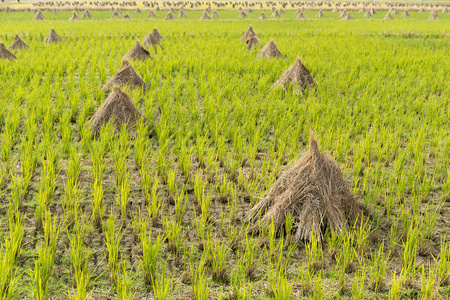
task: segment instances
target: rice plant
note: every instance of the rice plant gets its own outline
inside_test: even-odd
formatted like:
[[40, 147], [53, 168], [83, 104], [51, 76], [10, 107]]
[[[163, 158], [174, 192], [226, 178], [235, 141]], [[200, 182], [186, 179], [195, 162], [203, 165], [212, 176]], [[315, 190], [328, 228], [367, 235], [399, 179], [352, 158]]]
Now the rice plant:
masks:
[[119, 256], [120, 254], [121, 242], [123, 235], [121, 227], [116, 227], [116, 216], [111, 210], [111, 214], [106, 222], [104, 230], [105, 234], [105, 242], [107, 249], [107, 262], [109, 274], [109, 279], [111, 284], [117, 284], [119, 274], [120, 262]]
[[142, 267], [144, 274], [144, 281], [147, 285], [151, 285], [155, 279], [158, 263], [158, 257], [163, 245], [164, 240], [161, 235], [157, 236], [156, 240], [152, 241], [152, 234], [151, 229], [147, 234], [147, 227], [148, 226], [144, 225], [140, 236], [141, 244], [142, 255], [141, 260]]

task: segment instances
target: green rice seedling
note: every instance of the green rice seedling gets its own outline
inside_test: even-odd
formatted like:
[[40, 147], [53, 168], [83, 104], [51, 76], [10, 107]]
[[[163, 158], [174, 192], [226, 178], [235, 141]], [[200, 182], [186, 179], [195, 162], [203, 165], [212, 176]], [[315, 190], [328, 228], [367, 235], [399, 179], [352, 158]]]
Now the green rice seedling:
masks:
[[284, 230], [286, 238], [285, 237], [286, 245], [291, 244], [292, 237], [294, 224], [294, 219], [291, 213], [290, 214], [289, 212], [285, 214], [285, 223]]
[[435, 209], [433, 209], [429, 207], [427, 207], [424, 214], [420, 221], [421, 234], [420, 236], [421, 240], [421, 244], [423, 244], [425, 239], [431, 239], [436, 228], [436, 225], [438, 221], [440, 216], [439, 211], [442, 207], [442, 203], [435, 203], [435, 201], [432, 202], [434, 203], [430, 203], [426, 206], [431, 206], [435, 205]]
[[103, 192], [102, 179], [100, 178], [96, 178], [93, 185], [92, 192], [93, 199], [92, 200], [92, 221], [94, 225], [95, 226], [101, 228], [102, 223], [102, 219], [105, 213], [106, 209], [106, 208], [103, 204]]
[[450, 243], [446, 243], [443, 238], [441, 238], [439, 260], [433, 257], [433, 259], [435, 262], [437, 266], [437, 270], [436, 271], [438, 279], [438, 284], [441, 285], [448, 285], [450, 282]]
[[199, 263], [197, 268], [191, 265], [191, 275], [193, 280], [192, 285], [194, 299], [199, 300], [205, 300], [209, 299], [210, 289], [207, 282], [205, 271], [205, 263], [202, 259]]
[[228, 178], [224, 175], [222, 173], [219, 177], [219, 180], [216, 181], [216, 190], [219, 196], [219, 200], [223, 203], [226, 203], [231, 194], [232, 186], [231, 182], [226, 179]]
[[402, 258], [404, 277], [407, 281], [414, 279], [415, 274], [416, 270], [416, 261], [418, 245], [419, 237], [419, 229], [414, 226], [413, 222], [411, 222], [408, 232], [406, 241], [403, 243]]
[[229, 218], [230, 222], [236, 221], [237, 217], [237, 213], [238, 197], [238, 192], [235, 186], [233, 186], [233, 187], [231, 190], [231, 201], [229, 201], [229, 210], [230, 208], [229, 214]]
[[204, 192], [203, 192], [199, 202], [199, 204], [201, 212], [201, 216], [204, 222], [206, 223], [210, 223], [212, 222], [211, 215], [211, 197], [209, 193], [207, 194]]
[[142, 193], [144, 197], [144, 201], [147, 206], [150, 202], [151, 196], [152, 181], [152, 177], [149, 171], [146, 167], [142, 167], [139, 169], [140, 181], [142, 189]]
[[117, 284], [117, 280], [119, 272], [119, 255], [121, 246], [121, 242], [123, 235], [121, 228], [122, 227], [116, 228], [115, 222], [116, 224], [116, 215], [112, 211], [107, 221], [104, 229], [105, 235], [105, 242], [107, 247], [108, 261], [108, 267], [110, 283], [113, 284]]
[[71, 114], [68, 110], [67, 112], [63, 114], [60, 125], [60, 129], [62, 144], [62, 151], [65, 153], [69, 153], [71, 143], [72, 139], [72, 134], [73, 130], [72, 130], [70, 122], [71, 122]]
[[9, 216], [8, 220], [9, 230], [9, 239], [5, 240], [6, 249], [8, 250], [8, 256], [14, 264], [16, 263], [19, 258], [22, 246], [23, 238], [25, 234], [25, 229], [23, 221], [25, 216], [19, 212], [15, 212], [13, 216]]
[[181, 223], [178, 222], [174, 220], [170, 220], [166, 219], [163, 223], [164, 231], [167, 238], [168, 242], [167, 250], [172, 253], [178, 257], [180, 255], [181, 247], [181, 238], [182, 228]]
[[369, 219], [366, 219], [366, 221], [361, 220], [361, 221], [356, 220], [355, 225], [359, 224], [359, 226], [354, 226], [357, 228], [354, 233], [354, 237], [357, 249], [358, 254], [362, 256], [368, 249], [369, 245], [369, 236], [373, 231], [370, 224], [369, 223]]
[[128, 175], [128, 169], [127, 158], [129, 154], [127, 149], [123, 150], [125, 149], [120, 148], [118, 143], [115, 145], [113, 155], [112, 153], [114, 164], [114, 171], [116, 175], [117, 179], [116, 183], [119, 187], [120, 186]]
[[116, 130], [112, 121], [110, 121], [102, 126], [100, 130], [98, 141], [98, 144], [96, 144], [97, 149], [95, 149], [101, 153], [101, 158], [106, 153], [112, 149], [116, 144], [115, 142]]
[[[384, 243], [381, 244], [376, 252], [372, 253], [370, 261], [368, 265], [365, 269], [367, 271], [369, 279], [369, 288], [376, 292], [384, 287], [383, 280], [386, 276], [387, 270], [390, 263], [388, 260], [389, 254], [387, 255], [384, 254]], [[360, 260], [361, 267], [363, 267], [363, 262], [364, 261]]]
[[336, 263], [335, 272], [337, 272], [339, 289], [341, 290], [344, 286], [345, 282], [344, 283], [346, 273], [351, 273], [354, 268], [353, 262], [355, 254], [354, 248], [352, 247], [353, 243], [353, 236], [351, 233], [347, 233], [345, 238], [342, 247], [341, 245], [341, 250], [336, 257]]
[[321, 273], [320, 272], [316, 278], [315, 277], [314, 285], [312, 291], [311, 299], [318, 300], [326, 298], [326, 296], [322, 288], [323, 286], [323, 282]]
[[44, 164], [43, 164], [41, 177], [40, 184], [37, 197], [37, 205], [35, 211], [35, 225], [37, 230], [41, 229], [44, 217], [50, 203], [52, 199], [56, 185], [56, 177], [55, 168], [53, 160], [46, 160]]
[[321, 269], [322, 269], [323, 258], [323, 254], [322, 245], [314, 234], [311, 233], [311, 237], [309, 241], [305, 245], [307, 266], [308, 270], [311, 274], [313, 274]]
[[192, 153], [192, 149], [193, 148], [189, 149], [184, 145], [182, 145], [180, 151], [179, 158], [178, 162], [179, 162], [180, 169], [181, 169], [185, 178], [185, 182], [189, 181], [190, 175], [191, 161]]
[[390, 229], [390, 234], [389, 245], [390, 253], [394, 254], [396, 253], [396, 249], [399, 244], [400, 240], [400, 234], [398, 229], [399, 220], [395, 221], [394, 220], [393, 224]]
[[207, 137], [199, 135], [196, 138], [195, 144], [195, 148], [198, 159], [201, 167], [205, 167], [206, 165], [206, 161]]
[[208, 229], [209, 227], [207, 222], [201, 217], [195, 217], [195, 227], [197, 235], [198, 247], [200, 251], [204, 250], [204, 245], [206, 240]]
[[211, 263], [212, 269], [212, 278], [214, 281], [221, 282], [228, 280], [228, 276], [226, 267], [227, 257], [230, 250], [227, 246], [223, 241], [216, 240], [211, 244], [212, 248], [208, 250], [212, 255], [212, 259]]
[[69, 179], [65, 186], [64, 195], [64, 208], [66, 212], [66, 223], [71, 224], [76, 222], [79, 216], [80, 198], [79, 193], [79, 187], [77, 183], [73, 179]]
[[198, 170], [195, 175], [194, 178], [194, 195], [195, 195], [198, 202], [200, 203], [201, 199], [203, 196], [205, 189], [206, 183], [203, 182], [202, 179], [203, 174], [202, 174], [201, 170]]
[[256, 261], [256, 257], [257, 253], [256, 244], [253, 238], [246, 237], [246, 241], [244, 254], [243, 256], [246, 276], [250, 279], [252, 279], [256, 276], [257, 266]]
[[82, 149], [85, 154], [89, 152], [92, 139], [92, 131], [90, 126], [82, 126], [80, 129], [81, 141]]
[[52, 223], [51, 217], [49, 212], [46, 212], [43, 225], [44, 237], [44, 241], [37, 245], [37, 250], [38, 256], [34, 263], [34, 268], [32, 272], [30, 270], [31, 282], [31, 288], [32, 288], [34, 297], [39, 300], [42, 299], [49, 299], [49, 294], [48, 287], [50, 278], [59, 236], [62, 230], [56, 217]]
[[231, 297], [233, 299], [242, 299], [242, 290], [245, 286], [245, 267], [243, 262], [242, 259], [239, 259], [230, 274], [230, 284], [232, 288], [232, 292]]
[[44, 191], [42, 187], [41, 187], [38, 192], [37, 199], [37, 205], [35, 211], [35, 226], [36, 230], [40, 230], [42, 227], [43, 221], [45, 214], [47, 211], [49, 203], [50, 200], [46, 198], [45, 192]]
[[1, 136], [2, 143], [1, 148], [2, 161], [6, 163], [9, 162], [15, 141], [15, 139], [14, 135], [5, 131]]
[[77, 272], [75, 276], [76, 284], [75, 294], [73, 296], [69, 291], [69, 297], [70, 299], [79, 300], [83, 300], [91, 298], [94, 290], [92, 288], [89, 292], [89, 286], [91, 283], [91, 275], [90, 275], [88, 270], [85, 271], [82, 271], [78, 273]]
[[147, 210], [148, 214], [151, 219], [153, 226], [156, 225], [157, 221], [159, 218], [161, 214], [161, 210], [163, 206], [164, 202], [164, 198], [160, 197], [159, 196], [158, 191], [159, 183], [159, 179], [156, 173], [153, 177], [153, 184], [151, 190], [151, 196], [150, 201], [147, 205]]
[[[38, 160], [39, 154], [33, 145], [33, 140], [22, 140], [21, 153], [20, 159], [21, 163], [21, 168], [24, 190], [27, 191], [32, 177], [38, 164], [39, 158]], [[0, 185], [1, 187], [1, 182]]]
[[290, 283], [285, 272], [277, 269], [273, 269], [273, 268], [269, 266], [268, 273], [268, 282], [270, 290], [270, 294], [272, 294], [277, 299], [287, 300], [292, 298], [293, 293], [293, 283]]
[[148, 138], [148, 132], [147, 128], [143, 119], [139, 119], [137, 120], [136, 129], [136, 134], [134, 144], [134, 151], [135, 165], [138, 170], [142, 169], [143, 165], [144, 167], [144, 162], [145, 162], [149, 155]]
[[149, 286], [150, 286], [155, 278], [156, 271], [158, 259], [158, 256], [162, 248], [164, 240], [159, 234], [155, 241], [152, 241], [152, 234], [151, 230], [147, 234], [147, 226], [145, 225], [141, 228], [143, 229], [140, 236], [141, 244], [142, 255], [141, 260], [142, 267], [144, 274], [144, 283]]
[[126, 261], [121, 257], [120, 259], [118, 272], [117, 273], [117, 278], [115, 279], [116, 285], [116, 294], [117, 294], [116, 298], [119, 300], [123, 300], [132, 299], [135, 297], [136, 291], [132, 277], [128, 276], [128, 272], [126, 269]]
[[364, 269], [360, 271], [356, 272], [352, 283], [351, 290], [352, 298], [355, 299], [364, 299], [365, 291], [365, 274]]
[[90, 249], [85, 245], [84, 240], [90, 230], [88, 223], [81, 220], [75, 224], [73, 229], [74, 233], [72, 237], [68, 234], [70, 245], [70, 257], [72, 264], [73, 270], [75, 277], [76, 286], [85, 284], [84, 280], [89, 280], [89, 273], [88, 266], [90, 255]]
[[0, 298], [6, 300], [13, 299], [16, 289], [17, 284], [21, 276], [18, 271], [14, 264], [11, 262], [10, 258], [7, 253], [7, 250], [4, 244], [0, 244], [0, 255], [1, 253], [0, 260]]
[[97, 147], [99, 148], [93, 148], [91, 149], [92, 169], [94, 180], [99, 180], [100, 182], [103, 180], [103, 176], [106, 169], [106, 165], [103, 161], [104, 152], [103, 152], [101, 147]]
[[290, 267], [292, 262], [291, 260], [293, 256], [297, 249], [297, 245], [293, 244], [286, 246], [285, 245], [283, 237], [281, 237], [278, 242], [277, 245], [278, 250], [276, 254], [277, 257], [275, 261], [275, 264], [279, 271], [288, 272], [289, 267]]
[[187, 198], [185, 194], [184, 187], [183, 187], [180, 193], [174, 199], [174, 205], [175, 217], [178, 222], [181, 222], [182, 218], [185, 213], [187, 205]]
[[76, 151], [75, 147], [71, 147], [69, 157], [67, 174], [68, 178], [74, 182], [77, 182], [79, 178], [81, 171], [81, 158], [80, 154]]
[[437, 280], [434, 268], [431, 267], [429, 262], [428, 261], [427, 268], [427, 275], [425, 272], [425, 267], [426, 266], [422, 265], [421, 276], [421, 298], [424, 299], [433, 299], [437, 298], [435, 292], [435, 285]]
[[127, 210], [128, 205], [130, 201], [129, 195], [130, 191], [130, 180], [128, 172], [121, 180], [122, 180], [119, 186], [118, 192], [119, 192], [116, 198], [116, 201], [118, 206], [120, 210], [121, 216], [124, 220], [126, 218]]
[[174, 170], [167, 170], [167, 173], [165, 174], [166, 178], [165, 177], [166, 186], [170, 203], [172, 204], [175, 200], [174, 200], [176, 196], [177, 191], [176, 188], [176, 175]]
[[[303, 265], [298, 268], [298, 275], [297, 277], [299, 281], [300, 279], [303, 296], [304, 295], [308, 294], [313, 291], [313, 274], [308, 270], [308, 266], [304, 263]], [[320, 277], [322, 273], [318, 273], [319, 278]]]
[[[227, 235], [230, 249], [233, 251], [237, 250], [240, 246], [240, 242], [241, 237], [239, 232], [239, 228], [238, 228], [230, 222], [227, 224], [226, 231]], [[223, 216], [222, 220], [226, 219]]]
[[10, 237], [5, 239], [0, 245], [0, 299], [12, 299], [16, 291], [16, 285], [21, 277], [16, 266], [17, 261], [19, 257], [24, 233], [23, 217], [18, 216], [16, 222], [12, 221], [12, 218], [9, 219]]
[[163, 144], [160, 143], [159, 151], [158, 149], [157, 153], [156, 162], [159, 173], [159, 174], [164, 181], [164, 183], [166, 183], [167, 177], [166, 175], [171, 168], [170, 167], [170, 160], [166, 159], [167, 150], [168, 146], [168, 141], [167, 141]]
[[135, 241], [139, 241], [140, 239], [141, 233], [147, 230], [149, 222], [149, 218], [147, 217], [142, 216], [140, 207], [139, 206], [137, 212], [133, 213], [131, 213], [132, 225], [132, 230], [135, 237]]
[[403, 283], [403, 278], [404, 280], [403, 274], [403, 270], [402, 273], [397, 277], [395, 273], [393, 273], [392, 278], [393, 276], [392, 281], [391, 287], [389, 290], [388, 296], [389, 300], [397, 300], [401, 298], [401, 291]]
[[169, 278], [168, 277], [169, 272], [168, 272], [166, 264], [164, 264], [164, 266], [162, 270], [157, 274], [152, 282], [152, 288], [155, 300], [160, 300], [171, 299], [173, 293], [175, 289], [175, 283], [173, 277]]
[[18, 211], [22, 206], [22, 198], [25, 194], [26, 192], [25, 188], [26, 183], [22, 177], [18, 176], [16, 176], [11, 173], [10, 176], [11, 185], [10, 183], [11, 193], [11, 197], [9, 203], [9, 211], [13, 212]]

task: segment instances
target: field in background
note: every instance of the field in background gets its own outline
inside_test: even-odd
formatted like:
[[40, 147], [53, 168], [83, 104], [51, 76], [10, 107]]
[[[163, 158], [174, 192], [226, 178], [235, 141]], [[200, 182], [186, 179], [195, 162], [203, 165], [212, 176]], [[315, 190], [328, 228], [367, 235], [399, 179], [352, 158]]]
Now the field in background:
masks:
[[[82, 297], [90, 292], [94, 299], [152, 298], [166, 299], [166, 289], [177, 299], [223, 299], [233, 295], [240, 299], [332, 298], [446, 298], [449, 293], [450, 243], [449, 108], [449, 47], [450, 15], [439, 13], [439, 21], [426, 21], [430, 13], [411, 12], [411, 20], [380, 21], [386, 12], [377, 13], [371, 21], [363, 19], [363, 13], [351, 12], [356, 21], [337, 21], [339, 13], [326, 12], [325, 20], [295, 21], [296, 14], [291, 10], [275, 21], [257, 21], [260, 11], [255, 9], [248, 19], [237, 19], [238, 12], [219, 10], [220, 20], [200, 22], [201, 11], [186, 11], [189, 20], [163, 21], [166, 12], [156, 12], [158, 20], [146, 20], [146, 14], [131, 13], [132, 21], [111, 20], [111, 12], [92, 11], [92, 20], [68, 22], [72, 12], [43, 12], [46, 21], [32, 22], [33, 12], [0, 13], [0, 41], [8, 46], [18, 33], [31, 49], [16, 51], [17, 61], [0, 60], [0, 227], [0, 293], [14, 290], [13, 298]], [[247, 236], [246, 212], [265, 195], [280, 173], [307, 149], [308, 137], [313, 130], [321, 149], [337, 161], [356, 196], [363, 201], [374, 216], [363, 226], [351, 228], [337, 236], [328, 232], [324, 244], [313, 242], [292, 246], [270, 229], [259, 236]], [[94, 140], [87, 122], [108, 95], [101, 88], [119, 68], [123, 56], [156, 26], [163, 37], [162, 48], [150, 49], [153, 60], [130, 62], [149, 87], [148, 91], [124, 89], [151, 126], [140, 124], [133, 140], [125, 130], [113, 136], [110, 125]], [[299, 56], [318, 82], [318, 91], [296, 92], [271, 88], [273, 84]], [[238, 39], [251, 23], [263, 46], [273, 39], [286, 59], [256, 59], [257, 51], [248, 51]], [[43, 41], [52, 27], [63, 38], [63, 43], [47, 45]], [[305, 11], [304, 16], [313, 20], [318, 11]], [[158, 137], [149, 137], [153, 128]], [[12, 282], [14, 289], [3, 288]]]

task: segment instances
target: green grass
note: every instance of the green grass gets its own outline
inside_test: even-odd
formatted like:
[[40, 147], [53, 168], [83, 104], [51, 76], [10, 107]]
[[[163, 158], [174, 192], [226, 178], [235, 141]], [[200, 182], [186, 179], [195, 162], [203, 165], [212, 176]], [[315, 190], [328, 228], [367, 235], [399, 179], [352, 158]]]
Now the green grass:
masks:
[[[252, 299], [259, 298], [380, 298], [445, 297], [449, 292], [450, 174], [448, 170], [450, 145], [448, 130], [450, 95], [448, 88], [450, 65], [448, 58], [450, 15], [440, 13], [439, 21], [427, 21], [429, 13], [412, 13], [409, 20], [381, 21], [386, 13], [378, 13], [370, 20], [363, 19], [363, 13], [352, 13], [356, 21], [338, 21], [338, 13], [325, 12], [326, 19], [315, 20], [316, 11], [305, 11], [308, 22], [296, 21], [292, 10], [276, 20], [258, 21], [258, 9], [246, 19], [237, 19], [237, 11], [219, 11], [220, 20], [197, 21], [202, 11], [186, 11], [188, 20], [163, 21], [166, 12], [158, 12], [156, 21], [131, 12], [132, 21], [110, 20], [111, 13], [92, 11], [92, 20], [68, 22], [71, 12], [43, 13], [47, 21], [33, 22], [31, 12], [0, 13], [0, 38], [8, 47], [17, 32], [31, 48], [15, 52], [17, 61], [0, 60], [0, 265], [1, 298], [60, 297], [140, 297], [154, 292], [158, 298], [203, 297]], [[337, 161], [357, 198], [361, 199], [374, 216], [367, 223], [352, 225], [339, 235], [327, 231], [322, 244], [315, 242], [286, 247], [294, 229], [289, 221], [283, 239], [270, 227], [258, 236], [247, 235], [246, 213], [267, 191], [287, 165], [307, 150], [309, 132], [313, 131], [322, 149]], [[148, 91], [124, 89], [148, 123], [139, 123], [133, 140], [124, 129], [114, 134], [110, 124], [93, 139], [88, 120], [107, 97], [101, 86], [119, 69], [123, 56], [155, 27], [162, 33], [164, 49], [150, 49], [152, 60], [130, 62], [149, 86]], [[302, 94], [271, 87], [290, 65], [300, 56], [318, 83], [317, 91], [307, 90]], [[273, 39], [286, 59], [256, 59], [257, 51], [248, 51], [238, 39], [251, 23], [263, 46]], [[60, 44], [45, 45], [44, 40], [51, 27], [64, 39]], [[149, 138], [152, 127], [157, 136]]]

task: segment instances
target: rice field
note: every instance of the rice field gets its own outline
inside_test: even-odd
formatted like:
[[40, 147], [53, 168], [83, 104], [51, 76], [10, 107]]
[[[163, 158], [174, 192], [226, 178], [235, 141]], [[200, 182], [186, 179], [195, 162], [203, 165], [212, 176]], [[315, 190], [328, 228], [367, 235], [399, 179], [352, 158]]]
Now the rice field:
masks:
[[[440, 13], [437, 21], [428, 21], [431, 12], [410, 12], [411, 17], [384, 21], [387, 10], [364, 19], [364, 12], [349, 12], [356, 20], [340, 21], [339, 12], [324, 11], [325, 18], [317, 19], [318, 9], [302, 13], [309, 21], [295, 20], [297, 13], [288, 10], [278, 18], [259, 20], [260, 8], [242, 19], [236, 11], [218, 9], [219, 18], [209, 21], [198, 21], [203, 12], [186, 10], [187, 19], [163, 20], [168, 11], [155, 11], [156, 19], [147, 19], [148, 9], [139, 14], [129, 10], [130, 20], [112, 19], [110, 11], [92, 11], [90, 20], [69, 21], [73, 11], [47, 12], [42, 8], [44, 21], [33, 21], [34, 12], [0, 13], [0, 41], [9, 47], [17, 33], [30, 48], [12, 51], [18, 59], [0, 61], [0, 299], [412, 299], [448, 299], [450, 292], [450, 134], [449, 48], [450, 14]], [[281, 174], [308, 150], [311, 132], [318, 141], [320, 149], [336, 161], [356, 199], [364, 203], [368, 216], [352, 223], [338, 233], [328, 229], [322, 238], [312, 235], [310, 240], [289, 244], [296, 228], [288, 214], [282, 231], [272, 225], [250, 235], [247, 214], [265, 196]], [[121, 67], [122, 59], [138, 40], [142, 41], [156, 27], [162, 36], [161, 47], [149, 48], [151, 59], [129, 61], [148, 88], [121, 88], [142, 115], [132, 136], [125, 125], [116, 130], [111, 122], [103, 126], [98, 135], [94, 136], [89, 121], [110, 94], [102, 88]], [[317, 89], [273, 88], [274, 84], [299, 56], [317, 83]], [[272, 39], [284, 58], [256, 59], [261, 47], [248, 51], [239, 39], [251, 24], [263, 47]], [[53, 27], [63, 42], [48, 44], [43, 42]]]

